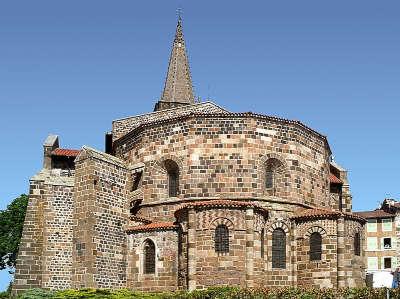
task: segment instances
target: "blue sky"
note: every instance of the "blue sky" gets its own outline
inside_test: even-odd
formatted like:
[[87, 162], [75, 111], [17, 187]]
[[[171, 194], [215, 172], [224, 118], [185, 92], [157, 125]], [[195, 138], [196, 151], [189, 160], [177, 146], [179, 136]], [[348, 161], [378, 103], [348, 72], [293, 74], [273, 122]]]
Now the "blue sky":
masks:
[[[299, 120], [327, 136], [337, 162], [348, 169], [355, 210], [372, 209], [385, 197], [400, 198], [399, 179], [400, 158], [399, 154], [400, 46], [400, 1], [308, 1], [101, 1], [97, 0], [75, 1], [16, 1], [0, 2], [0, 125], [2, 129], [0, 153], [0, 210], [14, 198], [27, 191], [29, 177], [42, 168], [42, 143], [49, 133], [59, 134], [62, 147], [80, 148], [83, 144], [104, 149], [104, 133], [109, 130], [113, 119], [151, 111], [162, 90], [176, 22], [176, 7], [183, 7], [184, 32], [188, 49], [195, 91], [202, 99], [210, 98], [218, 104], [232, 111], [251, 111]], [[0, 289], [5, 288], [9, 278], [4, 271], [0, 276]]]

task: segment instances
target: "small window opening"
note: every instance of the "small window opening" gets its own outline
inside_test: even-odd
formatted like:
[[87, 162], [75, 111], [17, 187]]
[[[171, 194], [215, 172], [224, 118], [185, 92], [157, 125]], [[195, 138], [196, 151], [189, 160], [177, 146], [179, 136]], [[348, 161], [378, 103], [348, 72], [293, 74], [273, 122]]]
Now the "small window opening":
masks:
[[154, 274], [155, 272], [155, 246], [154, 242], [150, 240], [146, 240], [144, 246], [144, 274]]
[[355, 233], [354, 240], [354, 254], [358, 256], [360, 256], [361, 251], [360, 248], [361, 247], [360, 244], [361, 239], [360, 238], [360, 233]]
[[132, 190], [130, 191], [135, 191], [139, 188], [142, 181], [143, 171], [139, 171], [141, 172], [137, 172], [133, 174], [133, 179]]
[[391, 238], [384, 238], [383, 241], [384, 249], [391, 249], [392, 247], [392, 245]]
[[179, 192], [179, 168], [177, 164], [175, 162], [171, 160], [167, 160], [166, 162], [165, 160], [165, 165], [168, 175], [168, 191], [169, 197], [177, 197]]
[[384, 269], [391, 269], [392, 267], [392, 259], [389, 257], [385, 258], [384, 259]]
[[273, 171], [271, 171], [267, 170], [266, 173], [266, 177], [265, 188], [269, 189], [273, 188], [274, 184], [274, 175]]
[[215, 232], [215, 239], [214, 237], [215, 245], [215, 252], [220, 253], [228, 253], [229, 251], [229, 231], [227, 226], [223, 224], [221, 224], [216, 227]]
[[286, 235], [284, 231], [280, 228], [273, 230], [272, 237], [272, 267], [274, 268], [278, 268], [282, 269], [286, 268]]
[[261, 258], [264, 258], [265, 254], [265, 232], [264, 227], [261, 231], [261, 235], [260, 239], [261, 245]]
[[282, 167], [283, 167], [282, 162], [275, 158], [271, 158], [266, 161], [265, 166], [265, 187], [271, 195], [275, 195], [277, 182], [278, 180], [278, 176]]
[[322, 239], [321, 235], [317, 232], [313, 232], [310, 237], [310, 251], [309, 253], [311, 262], [312, 261], [317, 261], [321, 260], [322, 250]]

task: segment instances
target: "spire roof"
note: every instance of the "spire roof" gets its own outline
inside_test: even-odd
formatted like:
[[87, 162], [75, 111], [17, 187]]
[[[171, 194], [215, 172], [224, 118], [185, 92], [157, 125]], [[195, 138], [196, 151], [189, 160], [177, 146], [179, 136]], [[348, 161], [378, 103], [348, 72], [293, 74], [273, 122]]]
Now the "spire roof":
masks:
[[179, 16], [174, 39], [172, 47], [166, 79], [164, 89], [162, 93], [160, 101], [156, 104], [155, 111], [178, 106], [185, 104], [194, 104], [194, 98], [193, 89], [185, 43], [182, 27], [182, 18]]

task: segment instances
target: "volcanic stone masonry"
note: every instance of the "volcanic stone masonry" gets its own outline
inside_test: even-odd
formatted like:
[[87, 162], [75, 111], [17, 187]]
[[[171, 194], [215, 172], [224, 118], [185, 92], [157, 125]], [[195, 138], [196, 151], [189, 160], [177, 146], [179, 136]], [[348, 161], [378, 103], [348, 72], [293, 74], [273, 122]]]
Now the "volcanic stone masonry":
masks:
[[333, 161], [327, 138], [300, 122], [253, 113], [233, 113], [211, 102], [195, 102], [181, 21], [179, 18], [171, 53], [164, 90], [154, 112], [112, 121], [112, 132], [106, 134], [106, 153], [84, 145], [80, 150], [60, 148], [58, 136], [50, 135], [44, 143], [43, 169], [31, 179], [29, 201], [18, 258], [13, 289], [15, 293], [34, 287], [53, 289], [82, 288], [129, 288], [142, 291], [191, 290], [218, 285], [231, 285], [247, 287], [270, 286], [284, 286], [351, 287], [364, 285], [364, 218], [352, 213], [351, 195], [346, 170]]

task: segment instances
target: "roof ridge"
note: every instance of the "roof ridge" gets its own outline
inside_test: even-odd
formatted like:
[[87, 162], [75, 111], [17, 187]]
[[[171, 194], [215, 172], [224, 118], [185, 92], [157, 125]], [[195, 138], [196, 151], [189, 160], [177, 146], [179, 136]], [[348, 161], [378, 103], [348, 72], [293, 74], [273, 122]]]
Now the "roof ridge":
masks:
[[161, 114], [165, 114], [168, 112], [175, 110], [185, 110], [191, 107], [203, 105], [210, 104], [228, 112], [229, 111], [219, 105], [211, 101], [206, 101], [204, 102], [189, 104], [185, 106], [179, 106], [165, 109], [136, 115], [117, 119], [113, 120], [112, 123], [125, 120], [147, 116]]
[[[290, 124], [299, 126], [304, 129], [317, 136], [325, 141], [330, 151], [330, 147], [326, 136], [307, 126], [300, 121], [287, 119], [250, 112], [228, 112], [230, 111], [222, 112], [206, 112], [188, 111], [188, 113], [164, 119], [158, 119], [149, 121], [141, 124], [136, 127], [132, 130], [115, 140], [115, 143], [119, 144], [118, 143], [128, 137], [132, 132], [137, 131], [146, 127], [149, 127], [153, 125], [170, 122], [187, 118], [192, 117], [203, 117], [218, 116], [225, 117], [232, 116], [247, 117], [251, 116], [256, 117], [263, 119], [267, 119], [271, 120], [284, 122]], [[166, 110], [162, 110], [163, 113]]]
[[126, 167], [125, 162], [122, 160], [116, 157], [88, 146], [84, 145], [82, 148], [82, 150], [78, 156], [76, 161], [79, 161], [79, 158], [83, 152], [85, 152], [89, 154], [89, 156], [97, 159], [111, 163], [117, 164], [120, 166]]
[[165, 230], [174, 229], [178, 228], [178, 226], [175, 222], [169, 221], [170, 222], [165, 221], [163, 222], [154, 222], [146, 224], [134, 226], [127, 227], [125, 230], [127, 232], [142, 232], [156, 230]]

